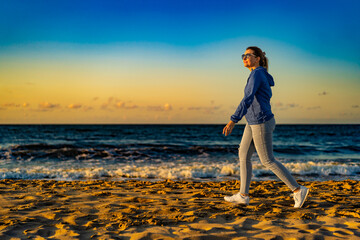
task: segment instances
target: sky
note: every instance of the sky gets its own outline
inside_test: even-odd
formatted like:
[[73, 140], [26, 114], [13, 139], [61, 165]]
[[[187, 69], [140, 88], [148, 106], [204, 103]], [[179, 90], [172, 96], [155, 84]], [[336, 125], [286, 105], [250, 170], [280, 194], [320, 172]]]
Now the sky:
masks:
[[[277, 123], [360, 123], [360, 15], [360, 2], [356, 0], [329, 1], [262, 1], [240, 1], [154, 0], [150, 1], [128, 0], [109, 1], [43, 0], [5, 0], [0, 2], [0, 124], [52, 123], [61, 124], [125, 123], [138, 124], [227, 123], [243, 96], [243, 91], [250, 71], [242, 65], [241, 55], [248, 46], [259, 46], [269, 59], [269, 72], [275, 79], [271, 104]], [[239, 122], [245, 124], [245, 118]]]

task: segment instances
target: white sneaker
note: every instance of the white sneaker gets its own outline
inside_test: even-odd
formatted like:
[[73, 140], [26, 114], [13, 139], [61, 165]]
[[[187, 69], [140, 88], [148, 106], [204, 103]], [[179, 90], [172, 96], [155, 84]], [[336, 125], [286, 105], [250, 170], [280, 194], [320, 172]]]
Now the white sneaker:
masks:
[[293, 197], [295, 202], [294, 208], [301, 208], [303, 205], [309, 193], [309, 189], [303, 186], [300, 186], [300, 190], [296, 193], [295, 192]]
[[238, 193], [232, 196], [226, 196], [224, 197], [225, 201], [237, 204], [242, 204], [249, 205], [249, 196], [243, 196], [242, 194]]

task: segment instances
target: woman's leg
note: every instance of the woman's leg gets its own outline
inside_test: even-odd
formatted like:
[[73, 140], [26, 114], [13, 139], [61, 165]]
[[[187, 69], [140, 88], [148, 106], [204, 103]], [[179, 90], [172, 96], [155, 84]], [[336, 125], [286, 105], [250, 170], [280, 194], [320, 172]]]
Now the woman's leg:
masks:
[[263, 165], [269, 169], [277, 176], [293, 191], [301, 186], [299, 185], [289, 171], [279, 162], [274, 158], [273, 154], [272, 135], [275, 128], [275, 120], [274, 118], [262, 124], [256, 125], [251, 125], [252, 135], [255, 147], [261, 161]]
[[241, 142], [239, 148], [240, 173], [240, 181], [241, 179], [240, 186], [240, 193], [243, 194], [248, 194], [252, 175], [252, 168], [251, 157], [255, 150], [254, 142], [253, 141], [252, 136], [252, 132], [250, 127], [247, 123], [246, 125], [243, 134]]

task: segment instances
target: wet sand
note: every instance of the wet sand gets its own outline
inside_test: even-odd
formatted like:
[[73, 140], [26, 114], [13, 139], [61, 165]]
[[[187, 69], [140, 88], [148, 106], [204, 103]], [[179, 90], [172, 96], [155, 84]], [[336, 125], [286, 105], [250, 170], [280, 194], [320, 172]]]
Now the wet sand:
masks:
[[32, 180], [1, 180], [0, 185], [0, 239], [197, 239], [360, 239], [360, 181], [299, 182], [310, 188], [310, 195], [302, 209], [294, 209], [291, 193], [282, 182], [270, 181], [252, 182], [250, 193], [251, 199], [249, 206], [231, 204], [224, 201], [223, 197], [237, 192], [239, 188], [239, 181], [210, 182], [166, 181], [153, 182], [149, 181], [54, 181]]

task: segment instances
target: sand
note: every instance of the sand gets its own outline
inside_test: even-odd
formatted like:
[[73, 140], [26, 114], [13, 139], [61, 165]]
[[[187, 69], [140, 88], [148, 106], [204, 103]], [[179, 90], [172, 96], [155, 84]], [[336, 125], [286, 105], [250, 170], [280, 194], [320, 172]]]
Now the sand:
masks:
[[239, 188], [239, 181], [210, 182], [166, 181], [153, 182], [149, 181], [54, 181], [32, 180], [1, 180], [0, 185], [0, 239], [146, 239], [360, 239], [360, 181], [299, 182], [311, 189], [308, 200], [301, 209], [294, 209], [291, 193], [282, 182], [271, 181], [253, 182], [250, 191], [251, 201], [249, 206], [231, 204], [224, 201], [223, 197], [237, 192]]

